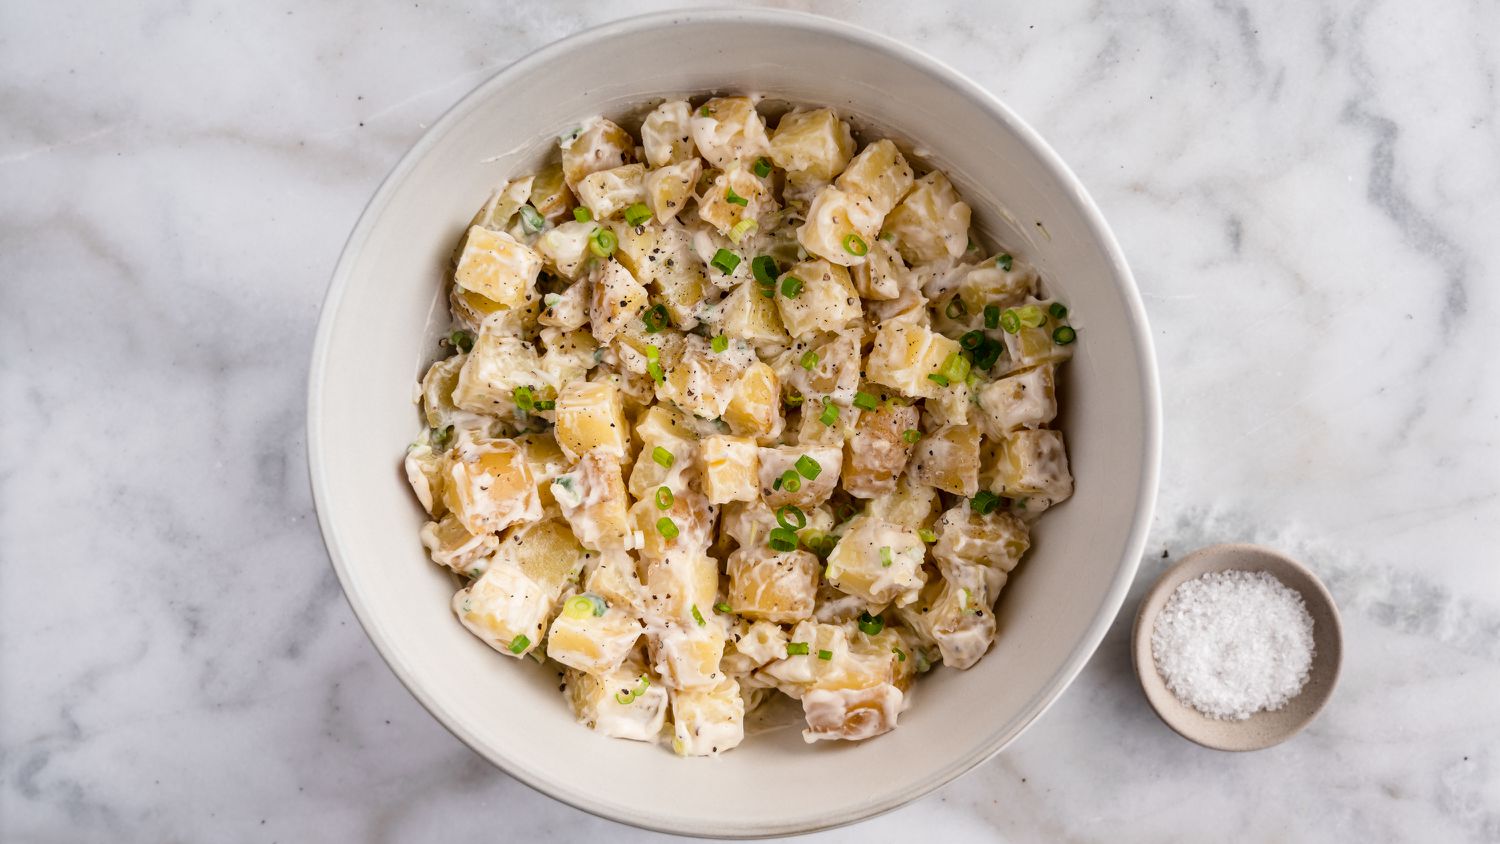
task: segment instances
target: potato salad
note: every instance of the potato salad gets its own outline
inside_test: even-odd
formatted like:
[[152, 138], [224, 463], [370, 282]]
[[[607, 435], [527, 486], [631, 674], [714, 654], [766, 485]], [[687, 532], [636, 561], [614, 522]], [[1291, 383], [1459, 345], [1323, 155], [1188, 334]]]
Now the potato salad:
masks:
[[502, 656], [554, 664], [577, 722], [606, 736], [667, 744], [680, 755], [715, 755], [742, 743], [747, 713], [779, 694], [800, 702], [806, 740], [865, 740], [896, 728], [918, 676], [939, 664], [964, 670], [979, 662], [996, 638], [996, 599], [1030, 544], [1028, 524], [1073, 492], [1062, 433], [1054, 428], [1057, 376], [1078, 338], [1064, 303], [1048, 296], [1035, 268], [1018, 255], [986, 247], [970, 229], [970, 210], [944, 172], [922, 168], [888, 138], [858, 144], [849, 123], [829, 108], [797, 108], [768, 121], [753, 98], [735, 96], [658, 104], [633, 132], [605, 118], [592, 118], [564, 136], [552, 163], [501, 186], [475, 215], [454, 252], [449, 300], [456, 325], [418, 387], [425, 432], [405, 455], [406, 475], [429, 518], [419, 537], [433, 560], [460, 579], [451, 607], [459, 622]]

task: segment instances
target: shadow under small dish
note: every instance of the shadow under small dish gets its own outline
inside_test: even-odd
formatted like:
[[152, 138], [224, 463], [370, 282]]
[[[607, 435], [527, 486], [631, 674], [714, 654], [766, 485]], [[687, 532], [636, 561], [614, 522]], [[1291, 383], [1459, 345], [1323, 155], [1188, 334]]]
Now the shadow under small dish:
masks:
[[[1339, 675], [1342, 653], [1342, 632], [1338, 611], [1328, 590], [1311, 571], [1287, 557], [1269, 549], [1243, 544], [1224, 544], [1199, 549], [1162, 574], [1142, 600], [1136, 616], [1132, 639], [1132, 656], [1137, 675], [1150, 705], [1166, 725], [1187, 739], [1208, 748], [1229, 751], [1251, 751], [1271, 747], [1293, 737], [1315, 719], [1328, 702]], [[1207, 574], [1233, 571], [1268, 574], [1300, 596], [1313, 623], [1313, 657], [1306, 682], [1299, 692], [1278, 709], [1258, 711], [1241, 721], [1212, 718], [1179, 699], [1167, 686], [1152, 651], [1152, 634], [1160, 614], [1180, 585]]]

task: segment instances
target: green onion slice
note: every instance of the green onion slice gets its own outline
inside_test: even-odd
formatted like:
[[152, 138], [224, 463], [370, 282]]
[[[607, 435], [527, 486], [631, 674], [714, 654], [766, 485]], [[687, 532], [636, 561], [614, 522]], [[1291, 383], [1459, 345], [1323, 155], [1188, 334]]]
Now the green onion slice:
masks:
[[983, 310], [983, 318], [984, 324], [987, 329], [994, 329], [999, 327], [1000, 321], [1000, 310], [998, 306], [994, 305], [986, 305]]
[[955, 296], [946, 304], [944, 313], [950, 319], [959, 319], [967, 315], [967, 307], [961, 298]]
[[986, 370], [991, 369], [997, 361], [1003, 349], [1003, 344], [996, 340], [987, 337], [980, 349], [974, 355], [973, 366]]
[[618, 243], [617, 238], [613, 231], [602, 227], [595, 230], [591, 235], [589, 241], [589, 250], [598, 257], [608, 257], [613, 254]]
[[1046, 317], [1041, 308], [1036, 305], [1026, 305], [1016, 310], [1019, 321], [1023, 325], [1029, 327], [1039, 327], [1046, 321]]
[[787, 298], [797, 298], [804, 286], [803, 281], [797, 277], [788, 275], [782, 282], [781, 289], [782, 294]]
[[454, 434], [454, 426], [449, 425], [442, 428], [434, 428], [429, 431], [429, 439], [432, 446], [437, 449], [444, 450]]
[[648, 373], [653, 380], [658, 383], [664, 382], [665, 378], [664, 372], [662, 367], [658, 361], [649, 361], [647, 368]]
[[801, 481], [795, 470], [788, 470], [777, 479], [780, 485], [780, 489], [790, 493], [794, 493], [800, 491]]
[[1053, 318], [1060, 320], [1066, 318], [1068, 311], [1066, 306], [1059, 302], [1054, 302], [1049, 306], [1048, 311]]
[[653, 216], [651, 211], [646, 204], [637, 202], [631, 205], [624, 210], [624, 217], [628, 225], [633, 227], [642, 225], [650, 220]]
[[754, 233], [758, 227], [756, 220], [744, 219], [736, 223], [731, 229], [728, 235], [733, 243], [738, 244], [747, 236]]
[[829, 400], [825, 400], [824, 407], [818, 419], [825, 425], [830, 427], [836, 424], [839, 418], [839, 408]]
[[868, 635], [874, 636], [879, 634], [884, 630], [885, 624], [882, 615], [871, 615], [867, 612], [862, 612], [858, 619], [858, 627], [860, 631]]
[[522, 633], [515, 637], [508, 646], [508, 650], [513, 654], [520, 654], [527, 650], [531, 643], [530, 639]]
[[712, 351], [716, 353], [720, 353], [724, 352], [728, 349], [729, 343], [728, 339], [723, 335], [717, 335], [711, 339], [710, 343]]
[[872, 411], [876, 409], [878, 405], [878, 399], [874, 396], [864, 392], [860, 391], [856, 393], [853, 403], [856, 407], [866, 411]]
[[939, 372], [951, 383], [964, 381], [970, 371], [971, 366], [968, 360], [958, 353], [949, 353]]
[[656, 529], [660, 535], [669, 540], [675, 539], [679, 534], [679, 530], [675, 522], [669, 517], [661, 517], [656, 523]]
[[668, 315], [665, 305], [659, 303], [652, 306], [645, 311], [642, 317], [647, 333], [659, 333], [668, 323]]
[[920, 539], [927, 544], [934, 544], [937, 540], [937, 536], [935, 532], [926, 528], [920, 528], [917, 532]]
[[805, 454], [798, 458], [794, 465], [798, 473], [808, 480], [815, 480], [821, 472], [822, 468], [818, 461]]
[[466, 353], [472, 351], [475, 339], [474, 335], [470, 332], [463, 330], [456, 330], [450, 334], [449, 339], [451, 344], [460, 351]]
[[719, 248], [710, 262], [712, 266], [718, 269], [725, 274], [732, 274], [741, 262], [741, 258], [734, 253], [724, 248]]
[[868, 245], [857, 233], [849, 233], [843, 238], [842, 245], [845, 251], [857, 257], [865, 256], [868, 252]]
[[1067, 345], [1073, 343], [1076, 339], [1076, 330], [1069, 326], [1061, 326], [1054, 330], [1052, 337], [1054, 341], [1057, 345]]
[[518, 409], [524, 412], [530, 412], [535, 410], [535, 402], [532, 389], [528, 386], [519, 386], [513, 389], [513, 400]]
[[831, 650], [821, 649], [816, 653], [819, 660], [828, 661], [832, 659], [833, 654]]
[[704, 617], [701, 613], [696, 604], [691, 605], [691, 614], [695, 621], [700, 626], [706, 626], [706, 621]]
[[756, 176], [763, 179], [770, 175], [772, 171], [772, 164], [764, 157], [760, 157], [755, 162], [752, 169]]
[[946, 387], [950, 384], [949, 380], [945, 375], [938, 373], [933, 373], [926, 376], [928, 380], [932, 381], [940, 386]]
[[674, 495], [671, 489], [665, 486], [660, 486], [655, 493], [655, 502], [658, 509], [665, 510], [670, 509], [674, 503]]
[[893, 647], [892, 652], [897, 656], [898, 662], [902, 662], [906, 661], [907, 656], [904, 651], [897, 647]]
[[801, 509], [793, 505], [784, 505], [777, 510], [775, 515], [778, 523], [781, 527], [799, 531], [807, 525], [807, 517]]
[[893, 556], [891, 546], [883, 546], [878, 549], [882, 567], [891, 567], [893, 564]]
[[545, 226], [545, 220], [535, 207], [528, 203], [521, 206], [519, 212], [524, 226], [527, 230], [532, 232], [539, 231]]
[[660, 446], [655, 446], [652, 452], [652, 460], [664, 468], [670, 469], [675, 461], [675, 456], [665, 448]]
[[980, 348], [984, 342], [985, 336], [981, 331], [975, 330], [966, 333], [959, 338], [960, 346], [965, 350], [972, 352]]
[[774, 288], [779, 273], [779, 269], [774, 259], [768, 255], [760, 255], [752, 259], [751, 266], [755, 280], [762, 286]]
[[799, 362], [804, 369], [810, 371], [819, 363], [819, 356], [815, 353], [809, 350], [801, 358]]
[[1008, 253], [1002, 253], [997, 259], [997, 265], [1003, 270], [1008, 272], [1012, 270], [1013, 266], [1013, 257]]
[[581, 223], [592, 221], [592, 213], [588, 208], [580, 206], [573, 209], [572, 214], [574, 220]]
[[802, 642], [789, 642], [786, 646], [786, 651], [789, 656], [800, 655], [806, 655], [810, 652], [808, 643]]
[[981, 515], [986, 515], [994, 511], [999, 501], [999, 496], [988, 490], [982, 490], [971, 499], [970, 505], [972, 510]]
[[783, 527], [779, 527], [771, 530], [768, 537], [768, 545], [777, 552], [787, 552], [794, 551], [797, 546], [797, 537], [794, 531]]
[[743, 206], [748, 206], [748, 199], [739, 195], [731, 187], [727, 189], [725, 198], [728, 203]]
[[1019, 331], [1021, 324], [1019, 315], [1015, 309], [1007, 308], [1001, 314], [999, 318], [999, 325], [1006, 333], [1015, 334]]
[[920, 439], [922, 435], [920, 431], [916, 429], [906, 429], [902, 434], [902, 440], [908, 444], [914, 444]]
[[726, 602], [719, 602], [714, 605], [715, 611], [724, 614], [730, 614], [732, 610], [731, 606]]

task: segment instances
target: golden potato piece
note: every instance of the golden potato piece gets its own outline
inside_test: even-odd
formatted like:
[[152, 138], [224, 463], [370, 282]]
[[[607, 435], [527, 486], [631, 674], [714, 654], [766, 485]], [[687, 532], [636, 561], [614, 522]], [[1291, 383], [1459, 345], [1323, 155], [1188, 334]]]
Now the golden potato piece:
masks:
[[622, 550], [633, 546], [631, 526], [627, 511], [628, 503], [619, 458], [608, 450], [595, 449], [584, 454], [575, 470], [557, 477], [552, 481], [552, 493], [575, 535], [585, 548], [596, 550]]
[[828, 182], [844, 170], [853, 156], [855, 145], [849, 125], [839, 119], [831, 109], [822, 109], [790, 112], [781, 118], [769, 145], [770, 156], [776, 165], [786, 170], [790, 179], [801, 182]]
[[941, 490], [966, 497], [972, 497], [978, 490], [980, 432], [973, 426], [949, 425], [924, 435], [916, 445], [912, 468], [913, 478], [919, 483], [935, 487]]
[[601, 265], [596, 277], [592, 279], [593, 296], [590, 307], [590, 323], [591, 331], [601, 344], [607, 344], [622, 330], [627, 322], [639, 318], [649, 304], [647, 291], [618, 261], [608, 260]]
[[667, 690], [638, 658], [630, 657], [614, 671], [593, 675], [571, 669], [564, 670], [568, 699], [579, 722], [606, 736], [648, 742], [656, 741], [664, 725], [668, 702]]
[[782, 276], [781, 286], [784, 292], [788, 275], [799, 279], [802, 285], [800, 292], [794, 297], [779, 294], [775, 299], [783, 324], [793, 337], [801, 337], [813, 331], [835, 332], [857, 323], [862, 313], [859, 295], [852, 284], [847, 268], [823, 260], [810, 260], [796, 264]]
[[704, 492], [711, 504], [723, 504], [733, 501], [752, 501], [758, 499], [758, 453], [755, 441], [751, 438], [725, 435], [711, 435], [702, 441], [703, 476], [702, 481]]
[[635, 143], [629, 132], [609, 120], [602, 118], [594, 118], [581, 127], [577, 135], [562, 141], [562, 171], [568, 186], [576, 191], [580, 182], [589, 174], [618, 167], [630, 163], [634, 157]]
[[652, 167], [661, 168], [680, 162], [698, 162], [697, 151], [691, 136], [691, 120], [692, 108], [688, 102], [681, 100], [662, 102], [643, 121], [640, 133], [645, 156]]
[[894, 236], [897, 249], [908, 262], [913, 264], [960, 258], [966, 250], [969, 242], [970, 207], [962, 201], [946, 176], [938, 170], [920, 178], [902, 201], [885, 219], [883, 232]]
[[420, 537], [434, 563], [445, 566], [457, 573], [477, 578], [489, 565], [488, 557], [498, 548], [499, 539], [495, 534], [487, 533], [476, 535], [470, 533], [454, 514], [450, 513], [438, 521], [427, 522], [421, 530]]
[[871, 381], [894, 389], [909, 397], [931, 398], [948, 387], [928, 377], [941, 374], [941, 370], [950, 355], [957, 355], [962, 350], [958, 342], [933, 332], [923, 325], [904, 323], [888, 323], [881, 326], [876, 335], [866, 365], [866, 377]]
[[628, 164], [623, 166], [592, 172], [578, 181], [575, 190], [582, 204], [589, 209], [596, 221], [610, 220], [632, 205], [645, 202], [647, 196], [644, 183], [645, 167], [640, 164]]
[[914, 178], [912, 170], [893, 142], [887, 139], [881, 139], [866, 146], [848, 165], [835, 183], [841, 191], [868, 205], [877, 219], [884, 219], [913, 186]]
[[861, 498], [872, 498], [894, 492], [911, 454], [918, 434], [919, 411], [914, 407], [887, 402], [874, 410], [861, 413], [855, 428], [855, 435], [846, 442], [843, 474], [843, 487], [852, 495]]
[[793, 623], [810, 617], [814, 609], [820, 566], [816, 556], [806, 551], [775, 552], [766, 545], [741, 547], [728, 557], [727, 567], [730, 583], [727, 601], [735, 613], [753, 619], [783, 623]]
[[839, 740], [860, 741], [888, 732], [897, 726], [898, 717], [903, 707], [903, 693], [891, 683], [859, 689], [810, 689], [801, 697], [807, 728], [803, 733], [804, 740], [810, 743], [820, 740]]
[[468, 532], [474, 535], [497, 532], [515, 523], [535, 521], [542, 517], [542, 509], [524, 452], [514, 441], [498, 439], [463, 442], [455, 449], [444, 479], [445, 502]]
[[732, 389], [731, 397], [723, 415], [725, 421], [736, 435], [751, 437], [776, 437], [780, 432], [784, 422], [781, 412], [781, 399], [780, 380], [773, 368], [757, 359], [742, 374]]
[[563, 607], [551, 624], [547, 639], [547, 656], [568, 667], [596, 675], [609, 674], [619, 667], [632, 652], [644, 629], [640, 621], [628, 612], [616, 607], [606, 607], [603, 597], [588, 595], [576, 595], [563, 603]]
[[501, 653], [517, 657], [524, 656], [540, 644], [552, 609], [552, 599], [548, 597], [546, 588], [533, 581], [519, 569], [510, 565], [493, 565], [467, 587], [455, 593], [452, 606], [462, 624], [487, 644]]
[[899, 606], [912, 602], [925, 581], [923, 568], [926, 552], [925, 546], [915, 530], [868, 516], [860, 516], [853, 521], [828, 557], [826, 576], [829, 583], [846, 593], [860, 597], [874, 605], [894, 603]]
[[573, 381], [564, 385], [556, 400], [556, 425], [554, 433], [559, 446], [571, 460], [578, 460], [585, 453], [595, 449], [601, 449], [622, 460], [629, 454], [629, 428], [624, 416], [622, 401], [616, 386], [608, 382]]
[[546, 590], [550, 598], [554, 600], [571, 584], [576, 582], [587, 559], [587, 553], [577, 540], [567, 523], [559, 519], [549, 519], [528, 524], [512, 527], [503, 535], [495, 554], [495, 562], [513, 565]]
[[714, 168], [727, 169], [737, 161], [753, 163], [757, 158], [768, 154], [769, 144], [763, 119], [756, 110], [753, 101], [746, 97], [713, 98], [694, 111], [690, 121], [691, 134], [699, 152]]
[[714, 687], [691, 690], [674, 690], [670, 692], [674, 733], [673, 749], [681, 756], [706, 756], [715, 755], [738, 746], [744, 736], [743, 724], [745, 706], [738, 683], [732, 678], [724, 677]]
[[454, 278], [455, 284], [509, 308], [522, 308], [535, 297], [535, 282], [542, 265], [541, 257], [533, 250], [506, 233], [473, 226], [469, 231], [460, 255]]

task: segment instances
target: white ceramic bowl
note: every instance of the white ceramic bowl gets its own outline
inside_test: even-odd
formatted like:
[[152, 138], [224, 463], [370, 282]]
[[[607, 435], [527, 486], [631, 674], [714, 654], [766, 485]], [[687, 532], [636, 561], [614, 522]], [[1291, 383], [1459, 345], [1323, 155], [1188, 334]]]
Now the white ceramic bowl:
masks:
[[[1157, 484], [1160, 400], [1146, 319], [1125, 260], [1095, 206], [1072, 174], [1035, 133], [987, 92], [931, 58], [841, 22], [771, 10], [661, 13], [607, 25], [543, 48], [483, 83], [437, 122], [395, 168], [360, 217], [336, 270], [321, 318], [309, 383], [309, 458], [320, 523], [344, 591], [373, 642], [408, 688], [454, 734], [517, 779], [578, 808], [631, 824], [670, 832], [748, 837], [804, 832], [852, 822], [910, 802], [994, 755], [1043, 712], [1082, 668], [1118, 612], [1142, 551]], [[420, 429], [411, 386], [437, 352], [436, 339], [448, 324], [441, 279], [454, 242], [493, 186], [534, 165], [558, 136], [591, 114], [626, 115], [662, 95], [752, 91], [787, 100], [832, 106], [951, 175], [986, 237], [1035, 263], [1072, 310], [1081, 340], [1065, 373], [1063, 422], [1077, 485], [1076, 495], [1037, 524], [1032, 551], [1000, 599], [998, 643], [978, 666], [965, 672], [940, 669], [922, 678], [897, 731], [864, 743], [805, 745], [795, 729], [758, 735], [719, 759], [680, 759], [661, 747], [603, 738], [574, 723], [552, 672], [499, 656], [461, 627], [448, 609], [455, 583], [426, 558], [416, 536], [423, 519], [398, 467], [405, 446]]]

